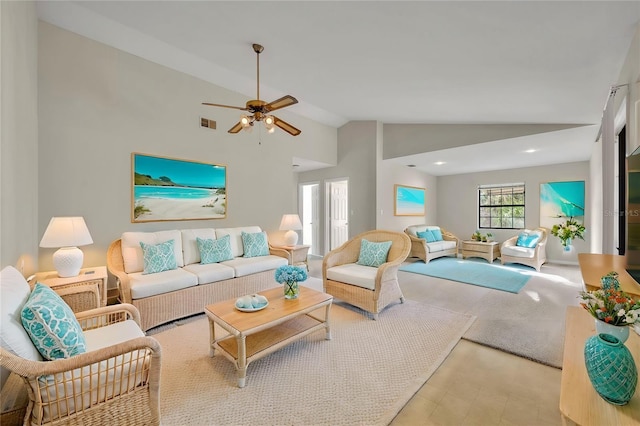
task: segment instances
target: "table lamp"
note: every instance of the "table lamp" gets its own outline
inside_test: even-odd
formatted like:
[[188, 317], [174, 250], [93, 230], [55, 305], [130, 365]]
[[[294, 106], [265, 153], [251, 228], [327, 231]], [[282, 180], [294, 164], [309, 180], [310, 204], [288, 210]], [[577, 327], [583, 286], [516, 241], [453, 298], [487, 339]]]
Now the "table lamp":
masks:
[[50, 221], [48, 226], [40, 242], [40, 247], [47, 248], [59, 248], [53, 255], [53, 263], [58, 273], [59, 277], [73, 277], [78, 275], [83, 263], [83, 252], [77, 247], [94, 243], [83, 218], [84, 217], [53, 217]]
[[282, 218], [281, 224], [279, 229], [287, 231], [284, 236], [284, 241], [286, 246], [296, 246], [298, 239], [298, 235], [296, 230], [301, 230], [302, 226], [301, 221], [298, 214], [285, 214]]

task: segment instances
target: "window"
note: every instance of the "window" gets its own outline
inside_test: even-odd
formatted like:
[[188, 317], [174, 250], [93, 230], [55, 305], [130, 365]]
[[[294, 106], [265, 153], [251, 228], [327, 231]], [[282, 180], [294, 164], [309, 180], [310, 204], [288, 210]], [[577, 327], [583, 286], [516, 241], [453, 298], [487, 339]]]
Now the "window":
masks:
[[479, 228], [506, 229], [520, 229], [524, 228], [525, 222], [525, 188], [524, 183], [518, 183], [514, 184], [490, 185], [482, 185], [478, 187], [478, 196], [479, 216], [478, 218]]

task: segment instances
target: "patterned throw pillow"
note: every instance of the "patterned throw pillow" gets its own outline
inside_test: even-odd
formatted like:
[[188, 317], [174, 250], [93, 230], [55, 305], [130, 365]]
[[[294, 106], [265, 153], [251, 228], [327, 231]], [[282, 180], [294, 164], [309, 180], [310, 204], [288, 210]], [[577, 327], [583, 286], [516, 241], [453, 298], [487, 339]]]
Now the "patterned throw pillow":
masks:
[[230, 244], [230, 235], [226, 235], [219, 239], [202, 239], [196, 236], [196, 239], [201, 258], [201, 264], [207, 264], [220, 262], [233, 259], [234, 258]]
[[21, 312], [21, 320], [24, 327], [36, 347], [43, 357], [49, 360], [66, 358], [86, 352], [86, 342], [82, 329], [70, 307], [64, 302], [60, 296], [48, 287], [37, 282]]
[[538, 233], [534, 232], [522, 231], [518, 236], [516, 244], [518, 246], [528, 248], [535, 248], [540, 239], [540, 235]]
[[367, 266], [378, 267], [387, 261], [388, 253], [393, 241], [381, 242], [377, 243], [369, 241], [363, 238], [361, 241], [361, 247], [357, 264]]
[[250, 257], [265, 256], [269, 255], [269, 249], [267, 241], [267, 237], [265, 232], [253, 233], [247, 233], [242, 230], [241, 235], [244, 251], [244, 257]]
[[427, 243], [435, 242], [436, 240], [434, 235], [431, 230], [426, 230], [422, 232], [417, 232], [416, 234], [418, 238], [425, 239]]
[[436, 228], [431, 230], [432, 234], [433, 234], [436, 241], [443, 241], [443, 237], [441, 231], [441, 230]]
[[142, 274], [149, 274], [156, 273], [168, 270], [172, 270], [177, 268], [177, 264], [174, 249], [174, 240], [168, 240], [168, 241], [155, 245], [140, 242], [143, 251], [144, 269]]

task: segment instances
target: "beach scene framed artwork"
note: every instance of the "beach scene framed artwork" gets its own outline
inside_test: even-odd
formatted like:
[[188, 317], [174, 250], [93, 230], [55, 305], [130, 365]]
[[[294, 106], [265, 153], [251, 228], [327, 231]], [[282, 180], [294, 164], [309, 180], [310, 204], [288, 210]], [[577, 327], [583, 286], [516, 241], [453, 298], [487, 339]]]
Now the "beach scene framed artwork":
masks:
[[581, 223], [584, 223], [585, 203], [585, 181], [567, 181], [565, 182], [549, 182], [540, 184], [540, 226], [551, 229], [555, 224], [565, 223], [567, 219], [572, 217]]
[[135, 152], [131, 154], [132, 168], [132, 198], [131, 221], [135, 223], [140, 222], [163, 221], [220, 219], [226, 218], [227, 206], [226, 181], [226, 166], [217, 164], [155, 156]]
[[414, 187], [396, 184], [394, 188], [394, 216], [425, 216], [425, 188]]

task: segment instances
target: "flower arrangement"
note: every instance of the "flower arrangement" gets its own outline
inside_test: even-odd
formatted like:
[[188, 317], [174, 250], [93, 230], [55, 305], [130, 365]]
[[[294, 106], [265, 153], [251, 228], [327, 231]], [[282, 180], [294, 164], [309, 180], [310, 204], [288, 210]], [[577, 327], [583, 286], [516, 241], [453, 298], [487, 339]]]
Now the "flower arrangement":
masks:
[[276, 281], [284, 285], [284, 294], [286, 299], [296, 299], [299, 294], [299, 287], [298, 283], [307, 280], [307, 270], [296, 266], [286, 265], [285, 266], [281, 266], [276, 269], [275, 276]]
[[296, 266], [286, 265], [277, 268], [275, 274], [275, 280], [281, 284], [286, 283], [301, 282], [307, 280], [307, 273], [305, 269]]
[[564, 223], [553, 225], [551, 230], [551, 234], [560, 238], [563, 247], [567, 247], [570, 239], [578, 238], [584, 240], [584, 235], [585, 229], [584, 225], [579, 223], [571, 217]]
[[635, 300], [630, 296], [617, 288], [607, 288], [588, 292], [586, 291], [580, 292], [581, 306], [591, 314], [595, 319], [617, 326], [626, 326], [634, 324], [640, 316], [640, 300]]

